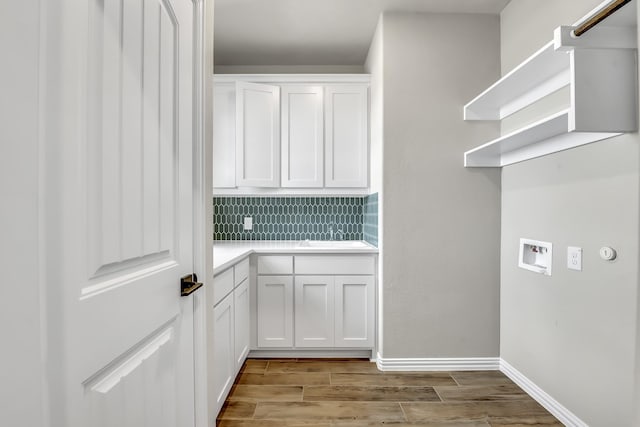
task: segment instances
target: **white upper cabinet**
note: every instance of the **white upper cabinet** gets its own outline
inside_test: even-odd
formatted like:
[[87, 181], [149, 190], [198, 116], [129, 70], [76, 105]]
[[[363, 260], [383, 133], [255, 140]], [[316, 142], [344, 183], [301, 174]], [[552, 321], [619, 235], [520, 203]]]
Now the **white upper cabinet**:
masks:
[[235, 116], [236, 112], [235, 107], [236, 100], [235, 93], [235, 84], [231, 83], [216, 84], [214, 88], [213, 137], [213, 186], [217, 188], [232, 188], [236, 187], [235, 158], [236, 123]]
[[360, 85], [330, 85], [325, 87], [325, 187], [368, 187], [368, 88]]
[[314, 187], [318, 188], [323, 187], [323, 91], [322, 85], [284, 85], [281, 89], [282, 117], [281, 135], [282, 165], [282, 187], [305, 188]]
[[236, 182], [237, 186], [255, 187], [278, 187], [280, 183], [280, 90], [278, 86], [265, 85], [238, 81], [236, 85]]
[[341, 194], [366, 193], [368, 185], [369, 154], [368, 149], [368, 75], [216, 75], [214, 94], [213, 184], [216, 194], [327, 194]]

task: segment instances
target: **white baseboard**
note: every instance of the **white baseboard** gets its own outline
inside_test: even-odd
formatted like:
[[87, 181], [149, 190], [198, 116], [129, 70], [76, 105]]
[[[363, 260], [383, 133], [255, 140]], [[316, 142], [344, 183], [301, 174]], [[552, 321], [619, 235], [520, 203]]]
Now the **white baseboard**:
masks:
[[371, 360], [373, 352], [370, 350], [267, 350], [262, 349], [258, 350], [250, 350], [248, 357], [253, 358], [363, 358]]
[[377, 354], [377, 367], [382, 371], [458, 371], [481, 370], [498, 370], [500, 367], [500, 359], [496, 357], [464, 358], [384, 358]]
[[515, 383], [566, 426], [571, 427], [587, 427], [589, 426], [569, 410], [548, 394], [524, 375], [503, 359], [500, 359], [500, 370]]

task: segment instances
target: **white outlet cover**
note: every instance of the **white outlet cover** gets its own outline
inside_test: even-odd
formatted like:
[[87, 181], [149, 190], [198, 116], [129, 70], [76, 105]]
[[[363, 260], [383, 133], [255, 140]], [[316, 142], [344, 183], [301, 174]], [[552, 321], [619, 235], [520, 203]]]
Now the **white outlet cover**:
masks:
[[244, 222], [243, 226], [244, 230], [252, 230], [253, 226], [252, 219], [252, 217], [244, 217]]
[[578, 247], [568, 247], [567, 254], [567, 268], [573, 270], [582, 271], [582, 248]]

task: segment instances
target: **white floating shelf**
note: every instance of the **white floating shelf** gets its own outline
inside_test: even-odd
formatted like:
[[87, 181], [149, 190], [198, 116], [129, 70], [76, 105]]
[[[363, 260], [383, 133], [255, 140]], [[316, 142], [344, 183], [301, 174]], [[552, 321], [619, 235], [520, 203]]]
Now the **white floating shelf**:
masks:
[[464, 106], [464, 120], [500, 120], [508, 116], [538, 100], [570, 84], [570, 57], [568, 53], [557, 51], [554, 47], [554, 41], [549, 43]]
[[613, 137], [622, 134], [611, 132], [573, 132], [569, 130], [569, 110], [565, 110], [549, 117], [478, 147], [465, 153], [465, 167], [500, 167], [586, 144]]
[[465, 167], [500, 167], [609, 138], [638, 129], [638, 111], [636, 1], [634, 0], [604, 22], [577, 39], [573, 34], [573, 28], [607, 5], [607, 1], [574, 26], [563, 26], [556, 29], [554, 39], [463, 107], [465, 120], [501, 120], [564, 87], [569, 87], [570, 108], [487, 143], [465, 153]]

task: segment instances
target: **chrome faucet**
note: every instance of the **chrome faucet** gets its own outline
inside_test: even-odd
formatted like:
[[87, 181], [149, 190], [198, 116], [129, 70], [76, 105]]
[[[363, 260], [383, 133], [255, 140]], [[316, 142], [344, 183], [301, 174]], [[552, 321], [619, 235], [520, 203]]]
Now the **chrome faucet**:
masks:
[[330, 236], [330, 240], [342, 240], [343, 238], [343, 232], [342, 228], [338, 227], [338, 225], [333, 222], [332, 221], [329, 225]]

